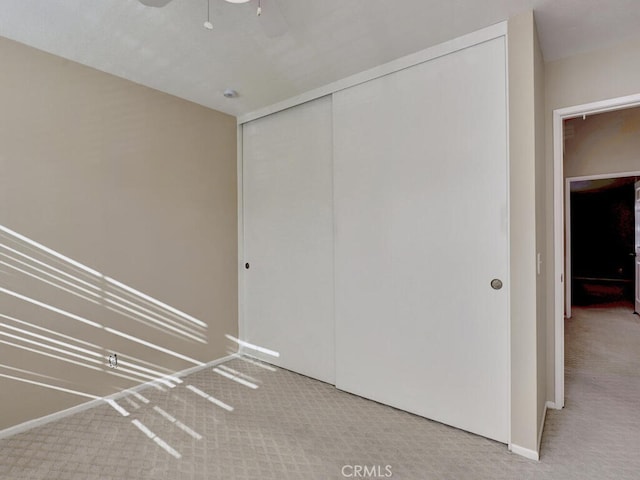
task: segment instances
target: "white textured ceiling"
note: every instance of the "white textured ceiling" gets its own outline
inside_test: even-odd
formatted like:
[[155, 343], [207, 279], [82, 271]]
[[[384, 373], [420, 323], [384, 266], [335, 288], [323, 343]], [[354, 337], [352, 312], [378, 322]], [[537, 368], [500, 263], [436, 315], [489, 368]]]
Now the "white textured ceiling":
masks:
[[[261, 21], [255, 15], [257, 0], [236, 6], [221, 0], [210, 0], [213, 31], [202, 28], [207, 14], [207, 0], [174, 0], [163, 8], [145, 7], [136, 0], [0, 0], [0, 35], [34, 47], [233, 115], [241, 115], [391, 60], [504, 20], [511, 16], [531, 9], [535, 11], [545, 60], [553, 60], [615, 43], [637, 34], [640, 23], [640, 0], [263, 0], [263, 16]], [[224, 99], [222, 91], [230, 86], [241, 94], [235, 99]]]

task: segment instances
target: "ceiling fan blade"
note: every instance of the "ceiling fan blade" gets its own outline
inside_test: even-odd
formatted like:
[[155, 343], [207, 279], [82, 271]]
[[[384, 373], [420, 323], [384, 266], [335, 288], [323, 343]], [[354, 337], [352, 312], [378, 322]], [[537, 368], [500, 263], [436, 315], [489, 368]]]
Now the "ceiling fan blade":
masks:
[[140, 3], [146, 6], [155, 7], [163, 7], [167, 5], [168, 3], [172, 1], [173, 0], [139, 0]]
[[260, 0], [262, 12], [258, 19], [262, 29], [267, 37], [272, 38], [280, 36], [288, 31], [289, 27], [280, 7], [277, 0]]

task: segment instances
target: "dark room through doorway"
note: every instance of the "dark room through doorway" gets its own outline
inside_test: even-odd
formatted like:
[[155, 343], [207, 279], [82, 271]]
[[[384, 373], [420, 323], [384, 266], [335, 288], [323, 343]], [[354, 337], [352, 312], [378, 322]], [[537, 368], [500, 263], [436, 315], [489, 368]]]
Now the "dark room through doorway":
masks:
[[572, 306], [593, 306], [614, 303], [624, 303], [633, 311], [634, 307], [636, 275], [635, 230], [635, 183], [640, 177], [631, 176], [625, 177], [590, 180], [578, 180], [570, 182], [570, 215]]

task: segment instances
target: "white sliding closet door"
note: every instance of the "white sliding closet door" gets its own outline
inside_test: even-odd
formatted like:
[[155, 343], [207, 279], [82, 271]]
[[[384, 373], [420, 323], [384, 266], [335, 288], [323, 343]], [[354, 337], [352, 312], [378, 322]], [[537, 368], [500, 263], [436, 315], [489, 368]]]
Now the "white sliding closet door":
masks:
[[[509, 369], [507, 175], [507, 118], [504, 38], [498, 38], [336, 93], [334, 97], [334, 175], [336, 230], [336, 387], [506, 443], [509, 439]], [[498, 290], [492, 288], [491, 279], [500, 279], [505, 286]]]
[[250, 122], [243, 126], [244, 262], [250, 263], [250, 268], [244, 270], [245, 302], [244, 320], [240, 330], [244, 340], [279, 353], [277, 358], [254, 351], [248, 351], [272, 363], [329, 383], [335, 383], [334, 348], [332, 166], [332, 122], [331, 97], [326, 97]]

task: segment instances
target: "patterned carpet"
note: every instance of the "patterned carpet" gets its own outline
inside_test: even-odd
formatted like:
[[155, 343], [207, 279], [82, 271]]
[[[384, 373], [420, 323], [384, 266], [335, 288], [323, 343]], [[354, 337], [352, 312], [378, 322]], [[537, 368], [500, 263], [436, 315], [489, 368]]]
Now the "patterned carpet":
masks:
[[209, 368], [184, 378], [184, 384], [163, 393], [153, 388], [117, 401], [130, 415], [126, 417], [106, 404], [0, 441], [0, 479], [126, 480], [131, 479], [222, 479], [226, 480], [380, 478], [427, 480], [441, 479], [640, 479], [640, 322], [625, 305], [594, 309], [575, 309], [574, 317], [566, 323], [567, 352], [566, 409], [548, 413], [540, 463], [508, 453], [504, 445], [339, 391], [333, 387], [293, 373], [244, 358], [234, 359], [215, 369]]

